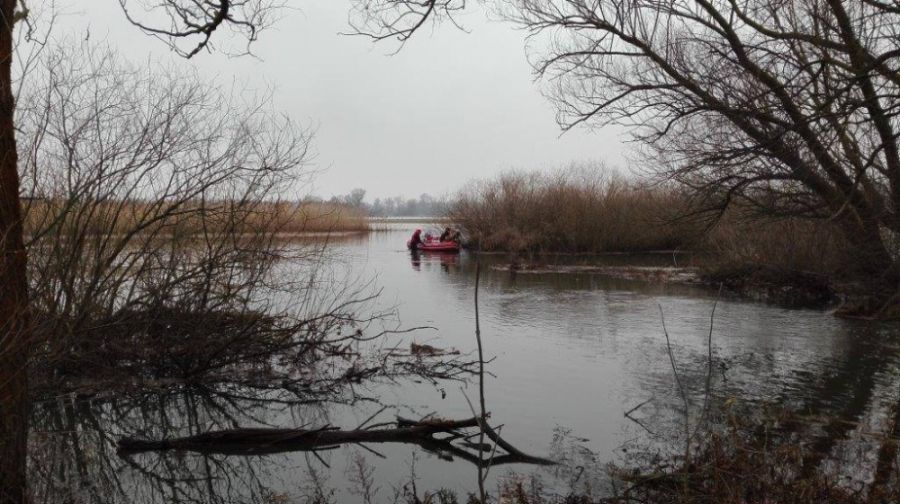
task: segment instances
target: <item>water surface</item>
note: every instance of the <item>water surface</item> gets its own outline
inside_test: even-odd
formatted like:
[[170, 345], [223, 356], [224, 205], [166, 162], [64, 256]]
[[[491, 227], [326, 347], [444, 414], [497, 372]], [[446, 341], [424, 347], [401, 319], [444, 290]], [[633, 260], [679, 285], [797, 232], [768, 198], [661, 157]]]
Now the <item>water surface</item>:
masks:
[[[476, 262], [481, 262], [480, 321], [490, 375], [484, 384], [493, 425], [502, 425], [502, 436], [524, 451], [537, 455], [560, 454], [554, 436], [566, 431], [591, 453], [596, 466], [623, 459], [623, 447], [676, 423], [681, 405], [663, 331], [663, 320], [671, 342], [673, 356], [691, 400], [700, 403], [706, 377], [711, 309], [717, 304], [712, 334], [713, 386], [717, 398], [734, 398], [742, 404], [785, 404], [813, 416], [836, 417], [851, 422], [878, 422], [879, 413], [896, 400], [899, 333], [889, 326], [839, 320], [822, 311], [785, 308], [737, 299], [718, 299], [713, 288], [614, 279], [594, 274], [534, 274], [502, 272], [490, 266], [509, 261], [502, 255], [410, 254], [403, 246], [415, 223], [389, 224], [389, 230], [344, 239], [332, 245], [341, 275], [370, 280], [382, 293], [369, 308], [376, 311], [394, 308], [401, 326], [434, 328], [390, 336], [380, 345], [409, 347], [410, 341], [474, 355], [476, 347], [474, 298]], [[147, 432], [150, 424], [157, 434], [220, 427], [223, 414], [239, 425], [266, 424], [286, 427], [327, 424], [351, 429], [385, 405], [384, 421], [396, 414], [413, 418], [433, 413], [448, 418], [472, 417], [468, 400], [477, 405], [476, 383], [403, 381], [359, 386], [380, 400], [361, 404], [289, 407], [261, 402], [228, 401], [191, 390], [153, 398], [124, 412], [76, 401], [44, 405], [41, 430], [62, 435], [67, 447], [84, 446], [86, 450], [61, 450], [61, 457], [82, 457], [62, 464], [85, 475], [94, 493], [137, 502], [187, 501], [272, 502], [277, 497], [300, 502], [317, 487], [328, 489], [339, 502], [359, 501], [360, 460], [372, 473], [379, 500], [390, 501], [414, 472], [419, 490], [446, 487], [465, 492], [476, 488], [475, 467], [461, 460], [451, 462], [408, 445], [376, 446], [383, 458], [356, 446], [316, 454], [299, 453], [254, 457], [205, 456], [181, 453], [147, 454], [125, 458], [115, 456], [113, 443], [122, 433]], [[490, 486], [511, 471], [537, 474], [551, 487], [564, 492], [570, 472], [526, 466], [506, 466], [492, 470]], [[568, 264], [671, 264], [672, 257], [579, 257], [554, 258]], [[848, 427], [830, 433], [837, 448], [861, 429]], [[642, 404], [630, 414], [638, 423], [623, 414]]]

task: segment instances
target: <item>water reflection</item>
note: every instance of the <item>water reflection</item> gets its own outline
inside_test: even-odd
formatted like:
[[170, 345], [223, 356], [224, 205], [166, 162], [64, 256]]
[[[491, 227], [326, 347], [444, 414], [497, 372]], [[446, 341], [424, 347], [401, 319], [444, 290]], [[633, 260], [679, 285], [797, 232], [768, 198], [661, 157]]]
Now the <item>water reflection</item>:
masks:
[[239, 400], [201, 390], [184, 390], [132, 399], [121, 398], [113, 401], [85, 401], [70, 397], [39, 403], [36, 407], [34, 428], [37, 432], [32, 459], [32, 483], [37, 502], [46, 502], [267, 502], [264, 497], [275, 490], [276, 482], [269, 477], [282, 469], [277, 461], [260, 457], [232, 457], [183, 453], [163, 455], [149, 454], [121, 457], [115, 450], [120, 436], [165, 436], [188, 432], [198, 433], [219, 427], [271, 420], [288, 415], [319, 415], [313, 410], [293, 408], [289, 412], [276, 404]]
[[[352, 453], [359, 461], [359, 451], [343, 450], [337, 461], [333, 454], [341, 445], [322, 438], [341, 433], [329, 427], [334, 419], [328, 407], [294, 402], [289, 403], [255, 396], [253, 390], [239, 395], [198, 387], [157, 394], [145, 394], [138, 397], [91, 401], [68, 397], [36, 403], [31, 475], [37, 502], [212, 502], [272, 503], [274, 496], [289, 498], [336, 494], [342, 502], [342, 485], [331, 489], [321, 475]], [[378, 427], [379, 418], [373, 416], [358, 427], [371, 435], [351, 443], [397, 465], [406, 455], [398, 458], [396, 449], [382, 450], [383, 443], [414, 445], [443, 463], [463, 462], [476, 468], [479, 448], [493, 454], [491, 466], [544, 463], [544, 459], [529, 457], [496, 438], [503, 448], [477, 446], [470, 439], [477, 422], [473, 419], [457, 421], [429, 420], [422, 422], [401, 421], [398, 429]], [[269, 433], [268, 426], [294, 426], [313, 431], [317, 437], [313, 447], [299, 437], [276, 439], [269, 435], [266, 442], [238, 445], [220, 437], [212, 444], [196, 446], [179, 445], [173, 440], [241, 427], [244, 433], [250, 425]], [[170, 440], [169, 450], [122, 449], [121, 439]], [[435, 426], [434, 434], [422, 435], [416, 430]]]
[[448, 274], [454, 269], [459, 267], [460, 263], [460, 254], [457, 253], [410, 250], [410, 262], [413, 270], [418, 272], [422, 270], [423, 262], [426, 266], [426, 270], [430, 267], [435, 265], [439, 266], [441, 271]]

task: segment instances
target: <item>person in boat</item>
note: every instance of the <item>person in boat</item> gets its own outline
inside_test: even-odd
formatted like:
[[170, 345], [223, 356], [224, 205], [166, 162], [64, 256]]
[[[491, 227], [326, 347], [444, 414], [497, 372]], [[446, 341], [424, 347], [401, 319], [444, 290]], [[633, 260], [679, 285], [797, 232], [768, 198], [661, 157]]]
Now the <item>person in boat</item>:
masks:
[[409, 250], [418, 250], [419, 245], [422, 243], [421, 233], [421, 229], [416, 229], [408, 243]]
[[444, 232], [441, 236], [441, 241], [452, 242], [457, 243], [455, 244], [460, 244], [461, 240], [461, 235], [459, 231], [451, 228], [447, 227]]
[[453, 242], [459, 244], [461, 240], [461, 235], [459, 231], [455, 230], [450, 227], [446, 227], [440, 237], [440, 242]]

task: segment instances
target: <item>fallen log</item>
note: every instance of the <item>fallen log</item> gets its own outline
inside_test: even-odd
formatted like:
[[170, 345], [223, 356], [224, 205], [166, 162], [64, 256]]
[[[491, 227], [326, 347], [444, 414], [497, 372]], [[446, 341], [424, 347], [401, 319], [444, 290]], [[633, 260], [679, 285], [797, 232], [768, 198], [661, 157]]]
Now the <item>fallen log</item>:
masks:
[[[118, 446], [120, 455], [125, 456], [142, 452], [171, 450], [188, 451], [205, 454], [244, 455], [263, 455], [299, 451], [314, 451], [328, 449], [347, 444], [405, 443], [415, 444], [444, 458], [458, 457], [475, 464], [479, 462], [479, 455], [454, 444], [455, 440], [466, 437], [462, 429], [479, 428], [478, 419], [450, 420], [434, 418], [428, 418], [416, 421], [398, 418], [393, 427], [343, 430], [328, 426], [316, 429], [240, 428], [203, 433], [184, 437], [156, 440], [149, 440], [125, 437], [120, 440]], [[517, 449], [504, 440], [484, 422], [486, 433], [504, 453], [495, 454], [490, 460], [490, 465], [517, 463], [553, 465], [551, 460], [526, 454]], [[448, 437], [435, 437], [443, 433]]]

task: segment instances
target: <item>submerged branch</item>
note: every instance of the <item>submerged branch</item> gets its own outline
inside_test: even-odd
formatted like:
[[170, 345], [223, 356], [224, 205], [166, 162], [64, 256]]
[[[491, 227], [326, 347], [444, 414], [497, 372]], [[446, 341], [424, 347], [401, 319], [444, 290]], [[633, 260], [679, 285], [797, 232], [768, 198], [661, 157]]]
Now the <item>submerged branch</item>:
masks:
[[[460, 420], [429, 418], [416, 421], [398, 417], [391, 427], [343, 430], [327, 426], [315, 429], [240, 428], [209, 432], [186, 437], [157, 440], [145, 440], [123, 437], [119, 442], [119, 453], [125, 455], [150, 451], [181, 450], [205, 454], [256, 455], [301, 451], [314, 451], [346, 444], [373, 443], [399, 443], [416, 444], [429, 451], [436, 452], [443, 458], [452, 460], [453, 455], [475, 464], [479, 463], [478, 455], [454, 444], [455, 440], [465, 437], [464, 429], [479, 427], [479, 421], [476, 417]], [[488, 426], [485, 432], [507, 453], [492, 458], [490, 464], [524, 463], [542, 465], [555, 465], [554, 461], [524, 453], [503, 439]], [[445, 433], [448, 437], [435, 437]]]

